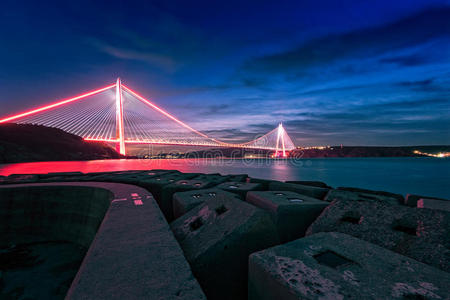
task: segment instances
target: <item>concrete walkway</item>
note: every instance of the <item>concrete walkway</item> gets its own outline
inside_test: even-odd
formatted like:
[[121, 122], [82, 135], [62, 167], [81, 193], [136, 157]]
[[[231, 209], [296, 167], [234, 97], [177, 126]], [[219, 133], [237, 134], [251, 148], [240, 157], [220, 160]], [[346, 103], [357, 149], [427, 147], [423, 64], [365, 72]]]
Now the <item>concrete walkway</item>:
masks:
[[91, 182], [65, 182], [61, 183], [21, 184], [0, 186], [0, 189], [35, 187], [81, 186], [105, 189], [115, 194], [100, 227], [93, 241], [67, 294], [66, 299], [134, 299], [138, 298], [155, 299], [206, 299], [197, 281], [193, 276], [181, 250], [156, 202], [148, 191], [137, 186], [115, 183]]

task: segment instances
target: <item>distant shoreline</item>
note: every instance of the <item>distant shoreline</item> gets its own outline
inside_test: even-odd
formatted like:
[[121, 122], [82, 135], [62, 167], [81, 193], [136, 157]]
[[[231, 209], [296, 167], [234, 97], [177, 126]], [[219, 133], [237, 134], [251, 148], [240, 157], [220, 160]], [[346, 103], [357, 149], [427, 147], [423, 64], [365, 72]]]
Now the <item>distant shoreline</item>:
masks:
[[[275, 150], [269, 150], [234, 148], [212, 148], [188, 152], [179, 147], [175, 147], [171, 150], [148, 153], [144, 150], [132, 156], [124, 156], [117, 153], [110, 145], [100, 142], [86, 142], [80, 137], [65, 132], [59, 129], [36, 125], [24, 124], [14, 124], [10, 123], [0, 125], [0, 164], [28, 162], [61, 161], [81, 161], [107, 159], [134, 159], [198, 159], [218, 158], [255, 159], [286, 159], [273, 157]], [[375, 146], [340, 146], [308, 147], [298, 148], [286, 153], [288, 157], [296, 159], [305, 158], [339, 158], [362, 157], [425, 157], [429, 156], [442, 157], [450, 156], [450, 145], [438, 145], [434, 146], [385, 146], [381, 147]]]

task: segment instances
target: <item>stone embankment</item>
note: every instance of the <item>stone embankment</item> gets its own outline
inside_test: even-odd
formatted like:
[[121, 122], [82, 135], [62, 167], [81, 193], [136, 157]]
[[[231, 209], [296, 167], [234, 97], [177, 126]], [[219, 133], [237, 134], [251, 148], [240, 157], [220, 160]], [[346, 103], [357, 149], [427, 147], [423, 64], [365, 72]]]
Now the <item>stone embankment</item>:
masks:
[[[150, 170], [92, 173], [16, 174], [0, 178], [0, 270], [0, 296], [31, 297], [65, 297], [69, 299], [105, 298], [130, 299], [135, 298], [158, 299], [450, 299], [450, 200], [415, 195], [403, 195], [347, 187], [333, 188], [321, 182], [304, 181], [282, 182], [251, 178], [244, 174], [234, 175], [183, 173], [172, 170]], [[39, 278], [19, 280], [23, 270], [37, 268], [41, 273], [50, 272], [55, 282], [64, 269], [64, 263], [45, 270], [46, 260], [32, 251], [37, 243], [62, 242], [78, 246], [84, 259], [78, 262], [72, 274], [64, 273], [65, 281], [50, 289], [47, 281], [39, 283]], [[20, 258], [20, 263], [10, 264], [6, 258]]]

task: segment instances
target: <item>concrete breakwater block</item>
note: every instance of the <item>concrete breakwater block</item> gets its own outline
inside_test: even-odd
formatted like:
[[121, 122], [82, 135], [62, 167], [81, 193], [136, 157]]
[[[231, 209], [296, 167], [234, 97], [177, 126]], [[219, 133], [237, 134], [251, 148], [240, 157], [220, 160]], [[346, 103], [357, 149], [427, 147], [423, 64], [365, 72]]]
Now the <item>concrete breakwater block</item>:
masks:
[[417, 203], [420, 199], [425, 198], [429, 199], [442, 200], [447, 200], [445, 199], [433, 197], [424, 196], [412, 194], [407, 194], [405, 199], [404, 204], [407, 206], [413, 207], [417, 207]]
[[448, 272], [450, 271], [450, 213], [437, 210], [414, 208], [397, 205], [392, 205], [375, 201], [334, 200], [311, 225], [308, 229], [306, 235], [322, 232], [342, 232], [378, 245]]
[[247, 299], [247, 278], [248, 256], [253, 252], [267, 248], [277, 244], [278, 240], [276, 229], [268, 213], [241, 200], [230, 198], [208, 199], [203, 205], [198, 206], [171, 223], [171, 228], [185, 254], [195, 276], [202, 287], [208, 299]]
[[[194, 277], [179, 245], [172, 233], [158, 206], [149, 192], [137, 186], [117, 183], [93, 182], [65, 182], [59, 183], [20, 184], [0, 187], [0, 206], [7, 209], [0, 209], [6, 217], [0, 219], [3, 227], [0, 231], [0, 245], [12, 243], [20, 246], [21, 235], [25, 235], [23, 242], [27, 244], [42, 241], [66, 241], [90, 245], [65, 299], [178, 299], [189, 300], [206, 299], [197, 281]], [[31, 269], [31, 275], [18, 282], [18, 294], [22, 294], [24, 288], [29, 291], [27, 286], [41, 284], [48, 290], [48, 277]], [[44, 270], [61, 281], [60, 271], [79, 267], [65, 261], [64, 265]], [[25, 295], [19, 298], [47, 299], [54, 298], [39, 293], [37, 297]], [[21, 223], [31, 224], [28, 233]], [[92, 215], [98, 219], [96, 224], [90, 222]], [[85, 223], [83, 227], [73, 228], [77, 223]], [[58, 294], [65, 293], [59, 285]], [[15, 231], [11, 224], [19, 225]], [[4, 299], [2, 291], [0, 287], [0, 298]], [[47, 218], [53, 212], [58, 215]], [[39, 266], [47, 263], [38, 261]], [[4, 274], [0, 273], [1, 282]], [[67, 217], [70, 213], [74, 218]], [[37, 231], [37, 226], [43, 229]]]
[[162, 188], [167, 185], [174, 183], [180, 180], [188, 180], [198, 175], [194, 173], [187, 173], [173, 172], [159, 175], [144, 179], [139, 180], [138, 185], [146, 189], [151, 192], [156, 201], [160, 204], [161, 194]]
[[82, 176], [85, 174], [81, 172], [50, 172], [46, 174], [39, 174], [39, 178], [41, 179], [45, 179], [55, 177], [75, 177]]
[[263, 190], [265, 190], [269, 189], [269, 185], [274, 182], [278, 182], [280, 181], [271, 180], [256, 178], [250, 178], [246, 181], [252, 183], [258, 183], [262, 184], [263, 188]]
[[439, 200], [435, 199], [421, 198], [421, 199], [417, 201], [417, 207], [420, 208], [424, 208], [440, 210], [450, 212], [450, 201], [448, 200]]
[[324, 199], [325, 201], [330, 202], [337, 200], [365, 201], [369, 201], [380, 202], [391, 205], [399, 205], [398, 199], [391, 197], [382, 195], [378, 195], [361, 192], [354, 192], [345, 190], [333, 189], [327, 193]]
[[234, 193], [240, 196], [244, 199], [245, 199], [247, 192], [251, 191], [262, 190], [263, 188], [262, 184], [260, 183], [252, 183], [240, 182], [236, 182], [228, 181], [230, 182], [225, 182], [217, 186], [217, 188], [222, 189], [222, 190]]
[[328, 206], [328, 203], [311, 197], [288, 191], [253, 191], [248, 193], [247, 194], [246, 201], [269, 212], [277, 228], [278, 234], [282, 243], [290, 241], [298, 238], [304, 236], [307, 228], [320, 214], [324, 208]]
[[166, 185], [162, 188], [160, 197], [159, 202], [160, 207], [168, 222], [170, 222], [174, 219], [173, 208], [173, 196], [176, 192], [180, 192], [194, 190], [206, 189], [216, 185], [216, 181], [208, 181], [193, 179], [188, 180], [185, 179]]
[[141, 181], [169, 174], [182, 174], [178, 171], [174, 170], [150, 170], [144, 171], [135, 171], [125, 172], [125, 171], [103, 174], [98, 175], [91, 178], [92, 181], [117, 182], [122, 183], [137, 184]]
[[328, 186], [326, 183], [319, 181], [284, 181], [287, 183], [300, 184], [305, 185], [318, 187], [327, 188], [331, 189], [333, 187]]
[[248, 174], [237, 174], [233, 175], [228, 175], [227, 178], [228, 176], [228, 181], [239, 182], [246, 182], [249, 177], [248, 178]]
[[211, 180], [211, 181], [195, 179], [188, 180], [184, 179], [164, 186], [161, 191], [161, 196], [159, 200], [159, 204], [162, 211], [166, 217], [167, 221], [170, 222], [174, 219], [173, 208], [173, 195], [177, 192], [182, 192], [186, 191], [206, 189], [217, 185], [217, 180]]
[[298, 193], [304, 195], [322, 200], [325, 197], [329, 190], [328, 188], [317, 187], [313, 186], [299, 184], [279, 182], [273, 182], [269, 184], [269, 190], [276, 191], [290, 191]]
[[222, 175], [218, 173], [213, 173], [215, 174], [200, 174], [192, 179], [203, 181], [207, 181], [211, 183], [213, 185], [217, 185], [227, 181], [229, 181], [229, 176], [222, 176]]
[[39, 181], [39, 175], [37, 174], [10, 174], [6, 179], [7, 180], [3, 183], [11, 184], [22, 183], [31, 183]]
[[215, 189], [208, 189], [194, 190], [183, 192], [176, 192], [173, 196], [172, 203], [173, 201], [173, 213], [175, 219], [183, 215], [195, 207], [202, 204], [207, 200], [213, 199], [234, 198], [239, 199], [238, 195], [214, 188]]
[[449, 299], [450, 295], [448, 287], [450, 280], [450, 274], [444, 272], [380, 247], [341, 233], [330, 232], [317, 234], [252, 254], [249, 260], [249, 300], [264, 300], [281, 299], [285, 300], [304, 299]]
[[378, 196], [383, 196], [385, 197], [397, 199], [398, 204], [403, 204], [405, 199], [401, 194], [399, 194], [383, 191], [377, 191], [359, 188], [349, 187], [339, 187], [336, 189], [347, 191], [359, 193], [370, 194]]

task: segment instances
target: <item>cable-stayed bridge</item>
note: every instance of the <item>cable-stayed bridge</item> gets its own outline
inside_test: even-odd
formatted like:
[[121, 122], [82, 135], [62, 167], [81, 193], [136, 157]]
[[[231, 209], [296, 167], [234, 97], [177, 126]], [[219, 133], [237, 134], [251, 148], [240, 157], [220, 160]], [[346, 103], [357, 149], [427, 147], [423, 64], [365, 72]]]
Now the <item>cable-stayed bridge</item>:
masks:
[[10, 122], [42, 125], [61, 129], [67, 132], [80, 136], [88, 141], [99, 141], [115, 143], [119, 153], [126, 155], [126, 144], [146, 144], [230, 147], [274, 150], [276, 156], [287, 156], [286, 152], [295, 148], [294, 144], [281, 123], [275, 129], [256, 139], [245, 143], [235, 144], [220, 141], [194, 129], [157, 106], [145, 98], [121, 83], [121, 79], [117, 79], [116, 83], [84, 94], [15, 115], [0, 119], [0, 123]]

